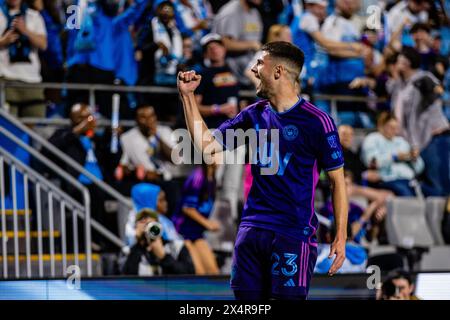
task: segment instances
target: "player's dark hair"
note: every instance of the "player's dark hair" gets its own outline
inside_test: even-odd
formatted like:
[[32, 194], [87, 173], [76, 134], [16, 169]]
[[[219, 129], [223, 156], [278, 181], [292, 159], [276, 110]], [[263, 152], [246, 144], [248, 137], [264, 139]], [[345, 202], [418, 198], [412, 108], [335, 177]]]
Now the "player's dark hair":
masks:
[[404, 46], [400, 54], [406, 58], [410, 63], [411, 68], [414, 69], [419, 69], [421, 65], [421, 56], [420, 54], [415, 48], [407, 46]]
[[296, 46], [288, 42], [282, 41], [271, 42], [267, 43], [262, 46], [261, 51], [268, 52], [270, 56], [279, 59], [286, 61], [293, 66], [300, 75], [304, 62], [304, 55], [303, 51]]

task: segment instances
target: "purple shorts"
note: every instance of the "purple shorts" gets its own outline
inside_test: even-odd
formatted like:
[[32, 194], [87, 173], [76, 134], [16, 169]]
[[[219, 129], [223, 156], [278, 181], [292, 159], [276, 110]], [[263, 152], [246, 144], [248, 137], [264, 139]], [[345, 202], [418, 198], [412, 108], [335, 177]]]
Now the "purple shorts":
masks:
[[243, 227], [239, 228], [235, 246], [231, 275], [231, 286], [237, 299], [252, 300], [268, 299], [272, 298], [279, 299], [306, 299], [309, 290], [309, 286], [317, 258], [317, 249], [316, 245], [283, 236], [272, 231], [253, 227]]

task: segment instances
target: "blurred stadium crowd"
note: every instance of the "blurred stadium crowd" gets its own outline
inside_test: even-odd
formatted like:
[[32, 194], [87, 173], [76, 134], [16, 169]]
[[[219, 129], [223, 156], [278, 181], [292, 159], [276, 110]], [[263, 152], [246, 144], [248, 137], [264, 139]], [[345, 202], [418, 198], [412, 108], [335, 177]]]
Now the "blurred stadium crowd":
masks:
[[[240, 95], [241, 90], [253, 90], [257, 81], [251, 71], [263, 43], [274, 41], [290, 41], [305, 52], [305, 65], [299, 80], [300, 94], [328, 113], [337, 110], [336, 119], [344, 154], [346, 182], [350, 199], [348, 254], [342, 272], [364, 272], [368, 259], [366, 247], [388, 243], [385, 230], [386, 204], [392, 197], [448, 197], [450, 193], [450, 73], [449, 69], [450, 37], [449, 2], [428, 0], [230, 0], [176, 0], [168, 1], [134, 0], [0, 0], [0, 76], [2, 80], [29, 83], [53, 82], [162, 87], [175, 88], [177, 71], [194, 69], [203, 76], [196, 96], [200, 110], [210, 128], [214, 128], [253, 102], [256, 98]], [[250, 165], [174, 165], [171, 154], [176, 142], [170, 137], [173, 130], [185, 126], [182, 110], [177, 94], [159, 93], [120, 93], [120, 119], [136, 120], [136, 127], [114, 129], [98, 125], [98, 119], [112, 119], [112, 91], [96, 91], [95, 96], [96, 106], [90, 106], [88, 91], [7, 87], [5, 97], [10, 113], [20, 118], [70, 118], [71, 126], [47, 132], [49, 141], [82, 165], [90, 172], [133, 200], [134, 209], [121, 219], [117, 211], [113, 219], [104, 204], [108, 197], [85, 176], [79, 175], [63, 162], [58, 164], [89, 188], [93, 200], [91, 208], [92, 216], [124, 239], [129, 244], [113, 273], [148, 275], [182, 273], [215, 274], [230, 272], [225, 259], [232, 249], [220, 241], [232, 241], [251, 182]], [[330, 187], [323, 174], [319, 183], [316, 208], [324, 222], [318, 234], [321, 245], [316, 271], [325, 273], [329, 266], [327, 245], [332, 239], [333, 229]], [[157, 219], [163, 226], [163, 238], [148, 244], [143, 236], [146, 223]], [[111, 251], [104, 239], [94, 235], [97, 251]], [[347, 96], [348, 100], [334, 100], [334, 105], [325, 95]], [[119, 134], [118, 148], [111, 148], [113, 134]], [[214, 210], [216, 218], [222, 208], [227, 213], [222, 220], [211, 217]], [[245, 158], [245, 150], [237, 150], [238, 157]], [[77, 193], [63, 185], [70, 194]]]

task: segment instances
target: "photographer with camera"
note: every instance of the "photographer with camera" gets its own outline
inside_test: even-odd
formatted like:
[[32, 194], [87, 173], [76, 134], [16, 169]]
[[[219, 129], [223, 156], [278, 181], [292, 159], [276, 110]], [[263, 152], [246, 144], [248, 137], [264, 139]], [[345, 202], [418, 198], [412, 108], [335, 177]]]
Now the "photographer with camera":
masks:
[[[42, 80], [40, 73], [40, 63], [38, 55], [38, 49], [45, 50], [47, 46], [47, 38], [45, 24], [43, 19], [39, 12], [29, 8], [22, 0], [3, 0], [0, 6], [0, 79], [19, 81], [29, 83], [40, 83]], [[11, 113], [20, 117], [45, 117], [46, 110], [44, 100], [43, 90], [35, 88], [7, 88], [6, 93], [6, 100], [10, 106]]]
[[159, 222], [158, 213], [152, 210], [147, 209], [143, 209], [136, 215], [136, 235], [137, 243], [131, 249], [122, 268], [122, 273], [126, 275], [134, 275], [145, 276], [175, 274], [194, 274], [195, 272], [193, 263], [189, 252], [185, 245], [183, 240], [166, 241], [162, 239], [162, 226]]

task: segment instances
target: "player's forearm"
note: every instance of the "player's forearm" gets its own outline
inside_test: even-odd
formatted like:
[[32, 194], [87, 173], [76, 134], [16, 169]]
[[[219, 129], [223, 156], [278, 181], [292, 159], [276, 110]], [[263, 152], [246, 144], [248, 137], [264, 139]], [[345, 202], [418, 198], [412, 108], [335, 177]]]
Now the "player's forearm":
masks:
[[209, 144], [215, 142], [215, 139], [207, 127], [199, 111], [195, 97], [193, 93], [189, 94], [180, 94], [181, 98], [184, 109], [185, 115], [186, 124], [191, 136], [195, 146], [203, 153], [207, 152], [208, 154], [212, 154], [219, 151], [214, 148], [207, 148]]
[[347, 232], [348, 210], [348, 204], [346, 190], [343, 173], [343, 169], [339, 169], [340, 172], [336, 172], [333, 178], [331, 178], [332, 195], [334, 212], [336, 225], [336, 238], [345, 241], [347, 238]]

